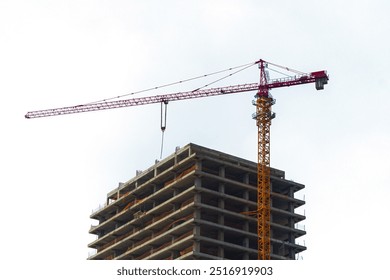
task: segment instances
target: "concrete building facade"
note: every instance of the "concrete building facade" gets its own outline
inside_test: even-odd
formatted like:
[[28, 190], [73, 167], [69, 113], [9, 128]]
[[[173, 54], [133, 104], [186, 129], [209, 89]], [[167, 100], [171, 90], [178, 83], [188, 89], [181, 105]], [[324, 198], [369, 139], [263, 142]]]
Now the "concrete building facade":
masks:
[[[138, 172], [137, 176], [108, 193], [106, 204], [92, 213], [90, 218], [98, 221], [97, 225], [91, 226], [90, 233], [98, 238], [87, 246], [97, 250], [87, 258], [91, 260], [110, 259], [124, 260], [132, 259], [257, 259], [257, 218], [249, 213], [257, 210], [257, 163], [193, 144], [189, 144], [142, 172]], [[306, 234], [304, 230], [298, 228], [297, 224], [305, 219], [304, 215], [295, 213], [295, 209], [306, 203], [294, 197], [295, 193], [304, 188], [304, 185], [285, 179], [285, 171], [271, 169], [271, 259], [296, 259], [296, 255], [307, 248], [297, 244], [295, 239]]]

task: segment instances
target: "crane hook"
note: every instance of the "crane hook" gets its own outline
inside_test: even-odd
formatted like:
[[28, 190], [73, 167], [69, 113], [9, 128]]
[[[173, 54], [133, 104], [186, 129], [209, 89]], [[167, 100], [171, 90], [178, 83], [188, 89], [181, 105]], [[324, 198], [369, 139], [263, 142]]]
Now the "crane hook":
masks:
[[167, 108], [168, 102], [169, 101], [165, 100], [161, 102], [161, 121], [160, 126], [162, 134], [161, 145], [160, 155], [160, 159], [162, 159], [163, 150], [164, 142], [164, 133], [166, 128], [167, 118]]

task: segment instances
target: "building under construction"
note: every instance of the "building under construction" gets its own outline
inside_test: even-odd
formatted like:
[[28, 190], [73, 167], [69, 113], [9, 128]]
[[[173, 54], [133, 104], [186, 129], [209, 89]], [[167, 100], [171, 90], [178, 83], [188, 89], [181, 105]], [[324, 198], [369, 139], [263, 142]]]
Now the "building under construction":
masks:
[[[91, 226], [90, 233], [98, 237], [87, 246], [97, 250], [87, 258], [91, 260], [112, 259], [122, 260], [129, 259], [158, 259], [258, 259], [257, 219], [255, 214], [257, 209], [257, 163], [193, 144], [189, 144], [181, 149], [177, 148], [175, 153], [142, 172], [138, 171], [136, 176], [125, 183], [120, 183], [119, 187], [108, 193], [106, 203], [91, 214], [90, 218], [98, 221], [97, 225]], [[304, 185], [285, 179], [284, 171], [271, 168], [271, 259], [294, 259], [307, 247], [297, 244], [296, 239], [307, 233], [298, 225], [306, 216], [295, 213], [295, 209], [305, 204], [305, 201], [293, 197], [296, 192], [303, 189]]]

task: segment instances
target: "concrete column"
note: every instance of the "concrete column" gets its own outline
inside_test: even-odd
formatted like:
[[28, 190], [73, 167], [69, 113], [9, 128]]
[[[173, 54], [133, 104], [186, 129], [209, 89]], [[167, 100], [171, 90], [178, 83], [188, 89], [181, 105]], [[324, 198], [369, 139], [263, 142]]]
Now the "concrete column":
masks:
[[[220, 209], [224, 209], [225, 207], [225, 202], [224, 198], [220, 198], [222, 197], [218, 198], [218, 206]], [[224, 230], [220, 229], [218, 231], [218, 240], [220, 241], [224, 241]], [[224, 250], [223, 246], [218, 246], [218, 257], [224, 258]], [[223, 178], [225, 177], [225, 168], [224, 166], [220, 166], [219, 171], [219, 176]], [[218, 189], [219, 193], [224, 194], [225, 192], [225, 186], [223, 183], [219, 183], [219, 185]], [[224, 215], [220, 214], [218, 216], [218, 224], [220, 225], [224, 225]]]
[[[273, 190], [273, 183], [271, 179], [270, 186], [270, 191], [272, 194]], [[270, 203], [271, 208], [273, 206], [273, 202], [271, 198]]]
[[201, 214], [200, 209], [196, 208], [194, 211], [194, 219], [199, 219], [197, 220], [201, 219]]
[[219, 171], [219, 176], [224, 178], [225, 176], [225, 166], [220, 166]]
[[195, 205], [201, 203], [201, 194], [199, 193], [195, 193], [194, 196], [194, 201]]
[[202, 161], [201, 160], [197, 160], [195, 164], [196, 168], [195, 166], [196, 170], [202, 170]]
[[248, 184], [249, 186], [249, 173], [245, 173], [247, 174], [244, 174], [243, 178], [243, 182], [244, 184]]
[[[224, 209], [225, 203], [224, 198], [219, 197], [218, 200], [218, 206], [220, 209]], [[225, 187], [224, 183], [219, 183], [218, 189], [219, 193], [224, 194], [225, 192]], [[223, 178], [225, 177], [225, 167], [223, 166], [222, 165], [219, 169], [219, 176]], [[223, 224], [223, 220], [222, 223], [220, 222], [219, 224]], [[223, 216], [222, 217], [223, 219]]]
[[[224, 209], [225, 203], [223, 202], [225, 202], [223, 197], [219, 197], [218, 200], [218, 206], [220, 209]], [[218, 189], [219, 193], [224, 194], [225, 192], [225, 185], [223, 183], [219, 183], [219, 185]]]
[[196, 252], [199, 253], [200, 251], [200, 240], [199, 242], [198, 238], [200, 235], [200, 229], [199, 225], [195, 225], [193, 229], [194, 239], [193, 249], [196, 254]]
[[[288, 220], [288, 225], [290, 228], [294, 228], [295, 227], [295, 223], [292, 217], [289, 217]], [[292, 202], [289, 202], [288, 205], [288, 210], [290, 213], [294, 213], [294, 206]], [[294, 236], [290, 231], [289, 236], [289, 242], [291, 243], [295, 243], [295, 238]], [[294, 197], [294, 192], [292, 188], [290, 188], [289, 191], [288, 196], [292, 198]], [[291, 254], [291, 249], [290, 251], [290, 256]]]
[[196, 189], [202, 186], [202, 183], [201, 178], [197, 177], [196, 176], [194, 183]]
[[195, 254], [198, 253], [200, 253], [200, 242], [195, 240], [194, 239], [193, 246], [193, 250]]
[[[243, 178], [242, 182], [247, 185], [249, 185], [249, 173], [246, 173]], [[249, 190], [246, 189], [242, 194], [242, 198], [249, 201]], [[248, 221], [245, 221], [244, 226], [244, 230], [248, 231], [249, 230], [248, 225]], [[244, 207], [243, 211], [249, 211], [249, 208], [247, 204]]]
[[249, 248], [249, 237], [244, 237], [242, 245], [244, 247]]
[[223, 258], [224, 258], [224, 248], [222, 246], [218, 246], [218, 257]]
[[287, 256], [291, 259], [295, 259], [295, 249], [290, 247], [289, 252], [289, 256]]
[[[198, 238], [200, 235], [200, 227], [199, 225], [195, 223], [193, 230], [194, 237], [193, 250], [196, 254], [200, 252], [200, 240], [199, 242]], [[194, 201], [195, 205], [201, 203], [201, 195], [199, 192], [195, 192], [194, 197]], [[195, 177], [195, 183], [194, 181], [195, 189], [195, 190], [201, 187], [202, 187], [202, 183], [201, 178], [197, 177]], [[199, 208], [195, 206], [194, 215], [194, 219], [201, 219], [201, 213]], [[196, 168], [196, 170], [202, 170], [202, 163], [199, 159], [195, 164]]]
[[[249, 222], [248, 220], [244, 220], [243, 226], [243, 230], [247, 232], [249, 232]], [[249, 185], [249, 173], [245, 173], [243, 177], [243, 183]], [[243, 240], [243, 245], [244, 247], [249, 248], [249, 237], [245, 237]], [[243, 191], [243, 199], [248, 200], [249, 200], [249, 189], [248, 191], [247, 189]], [[244, 253], [243, 258], [244, 259], [249, 259], [249, 253]], [[243, 210], [245, 211], [249, 211], [249, 209], [248, 205], [245, 205]]]

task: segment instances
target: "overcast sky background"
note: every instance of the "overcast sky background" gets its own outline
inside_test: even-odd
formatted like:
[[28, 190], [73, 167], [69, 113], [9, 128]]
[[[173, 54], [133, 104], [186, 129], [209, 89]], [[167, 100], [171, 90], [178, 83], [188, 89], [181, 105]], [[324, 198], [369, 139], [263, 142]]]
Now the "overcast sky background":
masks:
[[[68, 278], [85, 265], [89, 250], [86, 245], [96, 238], [88, 234], [91, 211], [103, 203], [109, 191], [135, 176], [136, 170], [149, 168], [160, 156], [160, 104], [97, 112], [28, 120], [23, 117], [27, 111], [81, 104], [124, 94], [228, 68], [262, 59], [306, 72], [328, 70], [330, 80], [324, 91], [316, 91], [313, 84], [273, 90], [276, 116], [271, 128], [271, 166], [286, 171], [286, 177], [306, 185], [306, 190], [297, 196], [305, 196], [306, 204], [300, 211], [305, 211], [307, 235], [301, 240], [308, 248], [304, 255], [304, 269], [320, 279], [341, 276], [379, 276], [375, 279], [385, 279], [385, 266], [390, 248], [388, 240], [389, 227], [390, 105], [389, 79], [390, 51], [390, 3], [384, 0], [330, 1], [297, 0], [293, 1], [168, 1], [0, 0], [0, 80], [1, 160], [2, 265], [19, 274], [8, 275], [9, 279], [40, 275], [68, 267], [58, 279]], [[253, 92], [169, 103], [164, 157], [174, 152], [175, 147], [191, 142], [251, 160], [257, 161], [257, 142], [256, 123], [250, 118], [254, 110]], [[214, 86], [224, 86], [258, 81], [258, 69], [253, 67], [237, 76]], [[192, 89], [203, 86], [202, 82], [151, 93], [151, 95]]]

